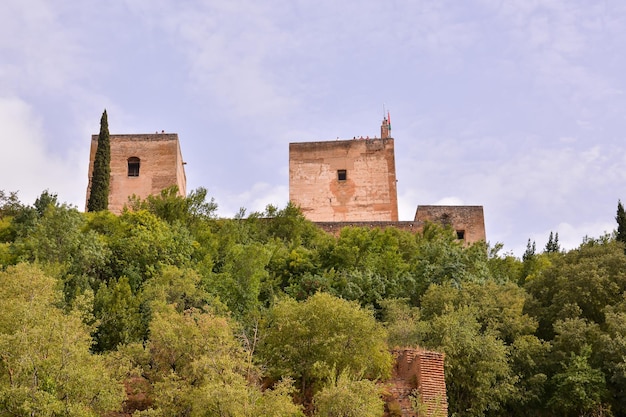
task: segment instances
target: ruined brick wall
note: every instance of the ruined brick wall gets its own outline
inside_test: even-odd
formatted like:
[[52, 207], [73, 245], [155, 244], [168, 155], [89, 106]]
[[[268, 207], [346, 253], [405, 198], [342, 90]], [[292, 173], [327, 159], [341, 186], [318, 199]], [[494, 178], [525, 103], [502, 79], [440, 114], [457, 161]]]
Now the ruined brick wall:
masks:
[[[447, 392], [445, 383], [444, 364], [444, 353], [423, 350], [419, 348], [403, 348], [392, 351], [396, 361], [389, 387], [390, 397], [388, 403], [394, 403], [403, 417], [446, 417], [448, 413]], [[410, 396], [419, 397], [419, 405], [416, 411], [413, 406]]]
[[428, 221], [446, 226], [451, 226], [457, 233], [459, 238], [464, 240], [465, 242], [470, 243], [481, 241], [486, 241], [486, 235], [484, 221], [483, 206], [440, 206], [428, 205], [426, 206], [418, 206], [416, 211], [415, 222], [424, 222]]
[[289, 143], [289, 190], [290, 200], [301, 208], [303, 213], [309, 220], [321, 222], [344, 221], [397, 221], [398, 217], [394, 142], [392, 138], [385, 139], [344, 140], [321, 142]]
[[[186, 179], [181, 151], [177, 134], [156, 133], [158, 134], [134, 134], [110, 135], [111, 153], [111, 164], [109, 206], [110, 211], [119, 214], [128, 201], [128, 197], [134, 194], [141, 198], [160, 193], [164, 189], [174, 185], [178, 185], [179, 195], [186, 195]], [[91, 180], [98, 139], [98, 135], [93, 135], [91, 140], [90, 159], [88, 175], [89, 183], [87, 190], [87, 200], [88, 202], [91, 186]], [[129, 158], [139, 158], [139, 172], [137, 176], [129, 175]]]

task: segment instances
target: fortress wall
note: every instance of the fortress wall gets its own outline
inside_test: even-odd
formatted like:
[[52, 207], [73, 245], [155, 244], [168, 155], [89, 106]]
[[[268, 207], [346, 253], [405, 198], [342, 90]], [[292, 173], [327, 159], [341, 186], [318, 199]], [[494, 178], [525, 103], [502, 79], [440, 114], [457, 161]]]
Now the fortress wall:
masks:
[[375, 228], [383, 229], [390, 228], [394, 228], [405, 231], [416, 232], [421, 232], [423, 229], [423, 222], [407, 221], [400, 221], [396, 222], [386, 221], [363, 221], [359, 222], [315, 222], [316, 226], [317, 226], [326, 232], [338, 237], [343, 227], [364, 227], [372, 229]]
[[486, 241], [486, 235], [484, 221], [483, 206], [441, 206], [429, 205], [423, 206], [421, 205], [417, 207], [415, 218], [415, 222], [425, 222], [427, 221], [453, 227], [462, 239], [469, 243], [481, 241]]
[[[289, 184], [290, 200], [300, 207], [307, 218], [313, 221], [398, 221], [398, 216], [394, 145], [393, 138], [383, 139], [345, 140], [319, 142], [289, 143]], [[345, 171], [345, 178], [341, 178], [339, 171]]]
[[[179, 195], [186, 195], [186, 180], [180, 147], [177, 134], [149, 134], [110, 135], [111, 163], [109, 202], [109, 211], [119, 214], [128, 201], [128, 197], [134, 194], [143, 199], [150, 195], [158, 194], [164, 189], [177, 184], [179, 191]], [[89, 198], [94, 160], [99, 136], [93, 134], [91, 143], [89, 173], [89, 184], [87, 194], [87, 201]], [[139, 158], [139, 176], [129, 176], [128, 161], [131, 157]]]
[[[414, 233], [421, 233], [424, 227], [425, 221], [419, 220], [414, 221], [400, 221], [396, 222], [376, 221], [346, 222], [315, 222], [316, 226], [338, 238], [342, 228], [347, 227], [365, 227], [370, 229], [377, 228], [382, 229], [393, 228]], [[466, 246], [480, 241], [485, 241], [485, 235], [484, 226], [481, 230], [479, 221], [470, 227], [472, 228], [467, 227], [467, 222], [454, 224], [454, 222], [447, 224], [456, 231], [466, 230], [462, 239], [457, 236]], [[435, 222], [434, 220], [426, 220], [428, 221]]]

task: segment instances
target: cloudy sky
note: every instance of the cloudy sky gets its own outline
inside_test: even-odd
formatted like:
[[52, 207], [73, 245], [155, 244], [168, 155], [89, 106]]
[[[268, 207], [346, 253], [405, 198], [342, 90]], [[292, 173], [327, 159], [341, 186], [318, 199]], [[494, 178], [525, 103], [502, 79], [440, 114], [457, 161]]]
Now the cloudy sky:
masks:
[[163, 130], [179, 134], [187, 171], [188, 191], [203, 185], [217, 201], [222, 216], [231, 217], [242, 207], [254, 212], [272, 204], [283, 207], [288, 199], [288, 142], [380, 135], [383, 107], [390, 111], [395, 145], [401, 220], [412, 220], [417, 204], [484, 205], [488, 240], [520, 256], [530, 237], [542, 249], [551, 231], [558, 232], [563, 248], [577, 247], [585, 236], [597, 237], [616, 228], [614, 218], [618, 199], [626, 200], [626, 2], [619, 0], [313, 0], [112, 0], [2, 0], [0, 8], [0, 190], [18, 191], [22, 201], [31, 204], [44, 188], [57, 193], [61, 200], [84, 209], [90, 136], [98, 132], [101, 112], [108, 109], [110, 133], [147, 133]]

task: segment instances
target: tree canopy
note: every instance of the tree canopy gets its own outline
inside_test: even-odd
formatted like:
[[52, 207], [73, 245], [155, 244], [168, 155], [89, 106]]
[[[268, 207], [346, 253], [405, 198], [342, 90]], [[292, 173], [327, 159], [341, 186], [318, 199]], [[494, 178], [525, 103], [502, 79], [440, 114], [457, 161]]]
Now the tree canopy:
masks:
[[522, 258], [500, 253], [502, 244], [462, 244], [449, 229], [430, 223], [418, 234], [395, 229], [345, 228], [336, 237], [322, 232], [293, 205], [247, 214], [243, 209], [232, 219], [218, 218], [215, 202], [202, 187], [183, 197], [173, 188], [144, 200], [134, 199], [120, 216], [102, 211], [83, 213], [59, 201], [55, 193], [44, 191], [32, 205], [22, 203], [15, 192], [0, 193], [0, 416], [106, 416], [115, 412], [148, 416], [320, 416], [381, 415], [384, 384], [392, 369], [390, 349], [397, 346], [418, 346], [444, 353], [449, 412], [454, 416], [626, 416], [626, 256], [620, 236], [620, 205], [615, 233], [585, 240], [576, 249], [562, 250], [555, 232], [541, 254], [531, 240]]

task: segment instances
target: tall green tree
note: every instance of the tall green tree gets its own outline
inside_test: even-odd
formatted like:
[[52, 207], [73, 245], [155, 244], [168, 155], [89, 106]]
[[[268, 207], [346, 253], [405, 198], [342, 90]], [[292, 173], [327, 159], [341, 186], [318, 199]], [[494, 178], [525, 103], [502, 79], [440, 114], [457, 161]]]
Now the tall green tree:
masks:
[[307, 390], [319, 388], [319, 383], [332, 375], [334, 369], [353, 373], [362, 372], [366, 379], [385, 379], [390, 376], [392, 361], [386, 345], [386, 331], [374, 318], [371, 312], [360, 308], [358, 304], [337, 298], [329, 294], [319, 292], [301, 303], [289, 298], [281, 299], [270, 309], [261, 339], [260, 354], [262, 361], [266, 365], [271, 377], [278, 378], [288, 376], [300, 382], [300, 393], [307, 397]]
[[564, 320], [570, 318], [582, 318], [602, 326], [605, 320], [605, 308], [609, 305], [615, 305], [623, 300], [623, 295], [626, 290], [626, 257], [622, 246], [611, 240], [602, 241], [590, 240], [579, 247], [564, 254], [553, 257], [549, 266], [544, 269], [531, 280], [527, 280], [525, 287], [530, 296], [525, 306], [525, 311], [537, 320], [539, 325], [537, 336], [550, 341], [554, 336], [554, 323], [558, 320]]
[[531, 259], [535, 256], [536, 252], [536, 244], [533, 240], [531, 245], [531, 239], [529, 238], [528, 240], [526, 249], [524, 254], [523, 255], [522, 260], [525, 262]]
[[618, 225], [617, 230], [617, 234], [616, 239], [621, 242], [626, 243], [626, 213], [623, 205], [619, 199], [618, 203], [616, 219]]
[[345, 370], [338, 375], [332, 377], [327, 385], [314, 396], [315, 417], [378, 417], [384, 414], [384, 403], [381, 397], [382, 387], [374, 381], [363, 379], [354, 378]]
[[604, 416], [607, 409], [602, 400], [608, 395], [605, 386], [605, 377], [601, 370], [593, 368], [588, 361], [591, 354], [591, 347], [586, 346], [579, 356], [572, 353], [568, 361], [562, 363], [563, 370], [553, 376], [552, 381], [556, 391], [548, 404], [561, 416]]
[[58, 307], [61, 296], [56, 280], [43, 274], [37, 267], [24, 264], [20, 264], [0, 273], [0, 303], [2, 311], [0, 315], [0, 416], [39, 416], [58, 417], [62, 416], [83, 417], [101, 416], [120, 409], [124, 398], [123, 385], [114, 378], [102, 356], [90, 354], [91, 340], [88, 327], [84, 325], [77, 311], [66, 313]]
[[257, 377], [261, 372], [247, 360], [247, 354], [240, 345], [234, 333], [235, 323], [226, 318], [192, 309], [179, 313], [176, 305], [166, 305], [157, 303], [150, 327], [150, 335], [143, 353], [136, 352], [132, 357], [142, 367], [142, 371], [152, 386], [153, 403], [150, 409], [142, 411], [139, 415], [149, 417], [167, 417], [171, 416], [202, 417], [214, 416], [247, 417], [265, 416], [272, 417], [303, 417], [301, 407], [293, 403], [291, 396], [293, 389], [292, 380], [286, 379], [275, 384], [272, 389], [262, 390]]
[[140, 298], [133, 295], [127, 277], [122, 277], [117, 280], [111, 280], [108, 285], [103, 283], [96, 294], [94, 302], [94, 314], [98, 321], [98, 329], [94, 336], [95, 341], [94, 346], [95, 351], [103, 351], [115, 349], [118, 345], [141, 340], [143, 333], [140, 311], [139, 312]]
[[108, 203], [110, 179], [110, 142], [108, 126], [108, 120], [106, 110], [104, 110], [101, 118], [97, 149], [95, 155], [91, 181], [91, 188], [87, 207], [87, 211], [101, 211], [108, 209]]
[[555, 235], [551, 230], [549, 237], [549, 239], [545, 247], [544, 251], [547, 253], [555, 253], [560, 251], [560, 246], [558, 240], [558, 231]]

